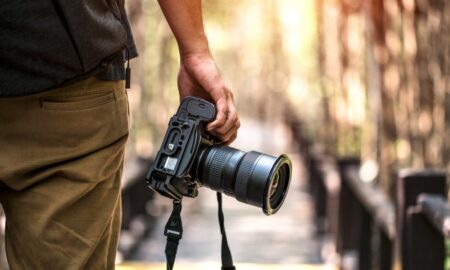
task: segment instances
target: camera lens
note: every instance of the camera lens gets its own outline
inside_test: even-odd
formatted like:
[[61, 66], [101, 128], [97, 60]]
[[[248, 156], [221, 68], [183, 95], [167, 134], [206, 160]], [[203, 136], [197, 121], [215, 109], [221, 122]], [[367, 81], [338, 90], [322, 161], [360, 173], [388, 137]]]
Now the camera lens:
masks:
[[290, 174], [291, 167], [290, 163], [285, 163], [286, 160], [280, 160], [280, 162], [277, 166], [273, 175], [273, 179], [269, 188], [270, 197], [269, 199], [269, 203], [272, 209], [279, 208], [283, 202], [287, 191], [284, 187], [289, 186]]
[[282, 155], [278, 158], [254, 151], [249, 152], [245, 152], [226, 146], [215, 146], [205, 148], [200, 154], [197, 166], [197, 176], [202, 184], [216, 191], [221, 192], [234, 197], [239, 201], [262, 208], [264, 213], [268, 215], [272, 215], [278, 211], [283, 203], [288, 191], [291, 175], [292, 167], [290, 159], [286, 155]]

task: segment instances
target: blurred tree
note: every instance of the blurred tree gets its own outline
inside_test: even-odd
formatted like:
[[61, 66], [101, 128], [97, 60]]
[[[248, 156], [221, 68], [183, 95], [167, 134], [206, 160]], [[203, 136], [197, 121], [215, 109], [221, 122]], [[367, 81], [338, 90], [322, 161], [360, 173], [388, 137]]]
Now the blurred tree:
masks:
[[[254, 0], [236, 1], [211, 0], [204, 2], [204, 18], [212, 52], [227, 81], [234, 90], [241, 116], [257, 118], [271, 124], [282, 121], [284, 104], [291, 103], [297, 114], [302, 116], [330, 152], [339, 156], [360, 155], [365, 160], [376, 160], [380, 168], [379, 179], [388, 190], [392, 172], [401, 167], [450, 167], [450, 136], [446, 136], [450, 131], [450, 97], [449, 76], [450, 54], [450, 4], [443, 0], [424, 1], [420, 0], [325, 0], [309, 1], [281, 0], [260, 1]], [[129, 0], [128, 7], [141, 55], [140, 59], [133, 61], [133, 83], [130, 99], [134, 125], [131, 139], [139, 155], [152, 155], [165, 130], [168, 119], [177, 107], [178, 99], [176, 80], [178, 68], [178, 54], [175, 42], [155, 0]]]
[[[408, 166], [417, 168], [450, 167], [450, 135], [450, 103], [449, 71], [450, 39], [450, 2], [443, 0], [392, 0], [388, 1], [378, 0], [365, 1], [353, 0], [321, 0], [317, 2], [318, 40], [318, 48], [317, 59], [321, 82], [322, 93], [333, 93], [327, 100], [331, 109], [330, 117], [335, 119], [338, 155], [361, 155], [363, 160], [374, 159], [379, 163], [379, 179], [387, 191], [391, 190], [392, 174], [400, 167]], [[354, 114], [364, 113], [361, 122]], [[338, 49], [328, 47], [330, 43], [339, 45]], [[326, 113], [322, 121], [330, 123]], [[364, 105], [364, 110], [360, 111], [361, 99]]]

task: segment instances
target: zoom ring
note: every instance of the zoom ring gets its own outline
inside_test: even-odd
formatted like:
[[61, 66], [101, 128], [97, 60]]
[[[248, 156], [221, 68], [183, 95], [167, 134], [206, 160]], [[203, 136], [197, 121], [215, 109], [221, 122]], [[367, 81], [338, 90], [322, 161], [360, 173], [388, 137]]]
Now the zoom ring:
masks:
[[211, 162], [209, 165], [208, 172], [208, 177], [207, 175], [208, 182], [211, 188], [219, 192], [223, 192], [223, 184], [222, 182], [223, 174], [226, 164], [226, 162], [233, 153], [231, 150], [225, 147], [220, 147], [215, 152]]
[[251, 178], [252, 171], [256, 161], [260, 155], [256, 152], [248, 152], [243, 158], [238, 170], [236, 178], [235, 189], [236, 199], [242, 202], [247, 203], [248, 199], [248, 195], [247, 191], [249, 187], [249, 183]]

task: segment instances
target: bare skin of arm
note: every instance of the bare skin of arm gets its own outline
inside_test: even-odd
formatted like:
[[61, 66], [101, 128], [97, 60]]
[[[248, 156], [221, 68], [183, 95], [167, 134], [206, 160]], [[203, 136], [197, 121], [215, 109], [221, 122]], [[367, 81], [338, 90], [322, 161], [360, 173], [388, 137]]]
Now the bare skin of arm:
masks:
[[203, 25], [201, 0], [158, 0], [159, 4], [164, 14], [177, 41], [180, 54], [180, 67], [178, 77], [178, 84], [180, 100], [187, 96], [194, 96], [206, 99], [215, 103], [217, 110], [216, 119], [207, 126], [208, 131], [219, 139], [225, 144], [229, 144], [235, 140], [240, 124], [239, 118], [234, 103], [233, 95], [230, 89], [226, 86], [218, 69], [214, 62], [209, 50], [208, 41], [205, 34]]

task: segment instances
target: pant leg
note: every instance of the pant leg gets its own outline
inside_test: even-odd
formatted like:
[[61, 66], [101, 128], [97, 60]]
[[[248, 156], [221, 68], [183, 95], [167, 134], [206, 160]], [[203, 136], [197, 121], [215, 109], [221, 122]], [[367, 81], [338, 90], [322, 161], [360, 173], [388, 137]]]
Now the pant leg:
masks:
[[79, 83], [63, 88], [23, 97], [0, 99], [0, 180], [6, 186], [0, 190], [0, 202], [4, 207], [6, 218], [6, 252], [11, 269], [113, 269], [120, 227], [121, 212], [120, 203], [120, 184], [123, 162], [124, 148], [128, 134], [128, 103], [123, 82], [103, 81], [91, 78]]

